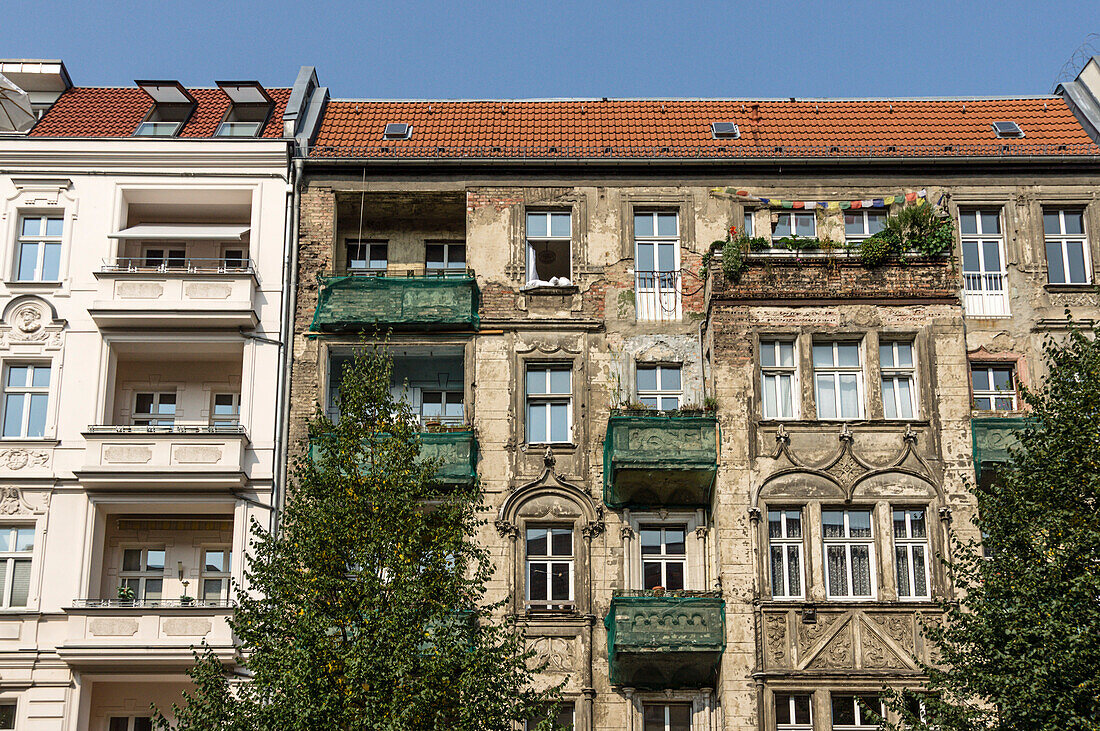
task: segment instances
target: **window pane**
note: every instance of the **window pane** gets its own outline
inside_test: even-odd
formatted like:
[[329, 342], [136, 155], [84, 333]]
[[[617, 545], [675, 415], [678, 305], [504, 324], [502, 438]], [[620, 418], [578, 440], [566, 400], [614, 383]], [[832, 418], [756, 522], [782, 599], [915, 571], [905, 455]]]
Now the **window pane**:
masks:
[[983, 257], [984, 271], [989, 272], [1001, 272], [1000, 253], [1000, 248], [998, 243], [994, 241], [982, 241], [982, 253]]
[[780, 725], [791, 724], [790, 711], [790, 700], [791, 696], [784, 694], [775, 694], [775, 709], [776, 723]]
[[205, 556], [204, 565], [204, 571], [211, 572], [223, 572], [226, 571], [225, 551], [206, 551], [204, 555]]
[[20, 247], [20, 254], [17, 278], [21, 281], [35, 280], [35, 273], [37, 265], [38, 244], [33, 242], [23, 242]]
[[163, 579], [147, 579], [145, 583], [145, 595], [141, 598], [148, 600], [158, 600], [163, 598]]
[[528, 213], [526, 231], [528, 238], [546, 237], [547, 233], [547, 215], [544, 213]]
[[857, 538], [867, 538], [872, 536], [870, 512], [866, 511], [851, 511], [848, 513], [849, 521], [849, 536]]
[[548, 405], [543, 403], [528, 404], [527, 421], [527, 441], [531, 443], [543, 443], [547, 441], [547, 421]]
[[547, 592], [548, 564], [544, 562], [537, 562], [529, 564], [529, 586], [528, 590], [530, 599], [534, 601], [542, 601], [547, 599]]
[[152, 408], [154, 396], [153, 394], [145, 393], [137, 393], [135, 400], [135, 412], [143, 414], [152, 413]]
[[763, 380], [763, 396], [764, 414], [765, 418], [776, 418], [780, 416], [780, 409], [777, 400], [777, 393], [776, 389], [777, 383], [777, 376], [765, 376]]
[[657, 215], [657, 232], [659, 236], [677, 236], [677, 214], [673, 213], [661, 213]]
[[907, 378], [898, 379], [899, 401], [901, 410], [900, 417], [906, 419], [910, 419], [914, 417], [913, 400], [913, 395], [911, 392], [911, 381]]
[[816, 367], [830, 367], [834, 365], [832, 343], [825, 343], [823, 344], [815, 344], [813, 347], [813, 365]]
[[776, 364], [776, 350], [777, 344], [773, 341], [762, 341], [760, 353], [761, 365], [764, 367], [774, 367]]
[[786, 594], [784, 582], [785, 569], [784, 566], [784, 547], [779, 545], [770, 546], [771, 582], [773, 595], [779, 596]]
[[797, 596], [801, 594], [800, 579], [800, 569], [799, 552], [797, 546], [789, 545], [787, 548], [787, 558], [789, 570], [788, 575], [788, 580], [791, 596]]
[[859, 346], [855, 343], [840, 343], [837, 348], [839, 365], [843, 367], [859, 367]]
[[555, 600], [570, 600], [569, 563], [563, 562], [556, 562], [551, 565], [551, 598]]
[[903, 367], [913, 367], [913, 362], [912, 343], [897, 343], [898, 359], [898, 366]]
[[568, 556], [572, 555], [572, 529], [568, 528], [553, 528], [551, 531], [551, 541], [552, 555], [559, 556]]
[[987, 369], [982, 368], [972, 370], [972, 374], [973, 386], [975, 390], [984, 391], [989, 390], [989, 373]]
[[977, 232], [976, 223], [976, 213], [971, 211], [972, 212], [960, 212], [960, 229], [963, 234], [973, 234]]
[[465, 268], [466, 258], [466, 246], [462, 244], [450, 244], [448, 251], [448, 267], [461, 269]]
[[863, 220], [861, 214], [851, 213], [844, 214], [845, 232], [848, 235], [854, 235], [858, 236], [864, 234]]
[[60, 243], [44, 243], [44, 256], [42, 278], [45, 281], [57, 281], [59, 278], [60, 254], [61, 248]]
[[547, 386], [547, 372], [543, 369], [528, 369], [526, 378], [528, 394], [543, 394], [547, 393], [546, 384]]
[[1000, 229], [999, 212], [993, 212], [981, 211], [981, 218], [982, 234], [1000, 234]]
[[928, 592], [925, 561], [925, 550], [923, 546], [913, 546], [913, 553], [914, 591], [914, 596], [927, 596]]
[[1066, 243], [1066, 256], [1069, 268], [1069, 281], [1073, 283], [1085, 283], [1089, 280], [1086, 273], [1083, 242], [1079, 241], [1070, 241]]
[[832, 596], [848, 596], [848, 587], [846, 557], [845, 548], [841, 546], [826, 546], [827, 562], [828, 594]]
[[822, 511], [823, 535], [827, 538], [835, 538], [844, 537], [843, 512], [834, 510]]
[[124, 549], [123, 554], [122, 571], [141, 571], [141, 553], [140, 549]]
[[1012, 410], [1014, 406], [1011, 399], [1007, 398], [1001, 398], [999, 397], [994, 400], [996, 410]]
[[775, 234], [780, 237], [791, 235], [791, 213], [779, 213], [777, 219], [775, 226]]
[[799, 538], [802, 536], [801, 525], [801, 516], [799, 511], [795, 510], [786, 512], [786, 526], [788, 538]]
[[110, 720], [109, 731], [129, 731], [128, 725], [129, 719], [125, 717], [112, 717]]
[[551, 432], [550, 437], [552, 442], [567, 442], [569, 437], [568, 430], [568, 408], [566, 404], [560, 403], [550, 403]]
[[30, 394], [30, 410], [28, 420], [27, 437], [42, 437], [44, 433], [46, 421], [48, 395], [43, 393]]
[[641, 551], [643, 555], [660, 554], [662, 543], [662, 530], [659, 528], [642, 528], [640, 538]]
[[751, 211], [747, 211], [744, 213], [743, 234], [748, 237], [752, 237], [754, 234], [753, 215]]
[[551, 230], [550, 235], [556, 237], [571, 237], [571, 226], [570, 224], [571, 218], [569, 213], [553, 213], [551, 216]]
[[810, 213], [794, 213], [795, 223], [795, 234], [801, 236], [813, 236], [815, 232], [815, 221], [814, 214]]
[[28, 552], [33, 550], [35, 534], [35, 528], [18, 528], [16, 532], [15, 552]]
[[843, 418], [855, 418], [859, 416], [859, 410], [857, 376], [853, 374], [841, 374], [840, 379], [841, 403], [841, 414]]
[[890, 378], [882, 378], [882, 394], [884, 413], [885, 419], [895, 419], [898, 417], [895, 399], [894, 386], [894, 380]]
[[1046, 251], [1048, 266], [1048, 281], [1051, 283], [1060, 284], [1065, 283], [1064, 264], [1062, 258], [1062, 247], [1060, 242], [1056, 241], [1048, 241], [1046, 244]]
[[662, 410], [669, 411], [679, 409], [679, 398], [674, 396], [672, 397], [661, 397], [659, 408]]
[[685, 555], [685, 532], [683, 529], [671, 528], [665, 530], [665, 535], [666, 553], [669, 555]]
[[852, 595], [857, 596], [871, 596], [871, 585], [869, 551], [869, 547], [865, 545], [855, 545], [850, 547], [852, 564]]
[[657, 368], [650, 366], [639, 366], [637, 369], [637, 386], [638, 390], [652, 391], [657, 389]]
[[897, 367], [894, 358], [893, 343], [880, 343], [880, 366], [883, 368], [888, 368]]
[[550, 392], [557, 394], [569, 394], [571, 390], [570, 385], [570, 371], [566, 369], [555, 369], [550, 372]]
[[528, 528], [526, 534], [527, 556], [546, 556], [548, 547], [548, 529], [542, 528]]
[[636, 213], [634, 217], [634, 231], [636, 237], [649, 237], [653, 235], [653, 218], [652, 214], [646, 213]]
[[893, 522], [894, 538], [908, 538], [906, 524], [906, 511], [902, 510], [893, 510]]
[[897, 580], [897, 588], [899, 597], [907, 597], [912, 596], [909, 584], [909, 571], [908, 552], [905, 546], [899, 546], [895, 548], [895, 556]]
[[778, 413], [775, 415], [780, 418], [791, 418], [793, 415], [792, 388], [792, 376], [788, 375], [783, 375], [778, 377], [779, 390], [778, 395]]
[[665, 566], [666, 579], [665, 580], [665, 588], [674, 591], [678, 591], [684, 589], [684, 564], [681, 562], [667, 562]]
[[790, 342], [779, 342], [780, 366], [793, 367], [794, 363], [793, 358], [793, 354], [794, 344]]
[[855, 725], [856, 721], [855, 711], [856, 703], [853, 696], [838, 696], [832, 697], [832, 723], [834, 726], [843, 725]]
[[926, 537], [926, 533], [925, 514], [923, 510], [916, 510], [914, 511], [909, 511], [911, 535], [914, 538], [921, 538]]
[[657, 271], [666, 272], [672, 272], [676, 270], [675, 261], [675, 245], [671, 243], [660, 243], [658, 246], [658, 252]]
[[50, 386], [50, 379], [51, 369], [47, 366], [34, 366], [32, 373], [32, 380], [31, 385], [35, 387], [44, 388]]
[[30, 375], [30, 366], [9, 366], [7, 386], [22, 387], [28, 385], [28, 379]]
[[1065, 233], [1068, 235], [1084, 235], [1083, 224], [1083, 213], [1080, 211], [1067, 211], [1064, 213], [1065, 227]]
[[17, 606], [22, 607], [27, 605], [30, 582], [31, 560], [15, 560], [13, 569], [12, 586], [11, 606]]
[[976, 397], [975, 400], [975, 408], [981, 410], [989, 410], [992, 408], [991, 403], [991, 399], [987, 397]]
[[445, 246], [438, 244], [428, 244], [426, 247], [426, 261], [429, 267], [440, 267], [444, 262], [444, 254]]
[[16, 718], [16, 703], [5, 703], [0, 706], [0, 730], [9, 731], [14, 731]]
[[151, 571], [156, 571], [163, 570], [165, 565], [165, 550], [147, 550], [146, 568]]
[[868, 233], [872, 235], [879, 233], [884, 229], [884, 225], [886, 214], [880, 213], [867, 212], [868, 229]]
[[831, 419], [836, 418], [836, 400], [834, 378], [830, 375], [816, 377], [816, 396], [819, 419]]
[[691, 708], [690, 704], [674, 704], [669, 706], [669, 731], [690, 731], [691, 727]]
[[38, 236], [41, 232], [41, 218], [33, 217], [27, 217], [23, 219], [22, 234], [24, 236]]
[[992, 370], [993, 380], [993, 389], [999, 391], [1009, 391], [1013, 389], [1012, 380], [1012, 370], [997, 368]]
[[6, 552], [11, 550], [11, 543], [12, 533], [11, 529], [5, 528], [0, 528], [0, 551]]
[[963, 268], [964, 272], [976, 272], [980, 271], [980, 265], [978, 253], [978, 246], [977, 242], [969, 241], [964, 241], [962, 245], [963, 253]]
[[1061, 228], [1059, 213], [1058, 211], [1048, 211], [1044, 210], [1043, 215], [1044, 233], [1050, 235], [1057, 235], [1062, 233]]
[[643, 562], [643, 588], [650, 589], [662, 585], [661, 568], [661, 563], [657, 562]]
[[8, 437], [15, 437], [22, 436], [22, 427], [24, 396], [23, 394], [8, 394], [5, 399], [3, 436]]
[[669, 391], [678, 391], [681, 387], [681, 372], [679, 367], [673, 367], [665, 366], [660, 369], [661, 375], [661, 382], [662, 390]]

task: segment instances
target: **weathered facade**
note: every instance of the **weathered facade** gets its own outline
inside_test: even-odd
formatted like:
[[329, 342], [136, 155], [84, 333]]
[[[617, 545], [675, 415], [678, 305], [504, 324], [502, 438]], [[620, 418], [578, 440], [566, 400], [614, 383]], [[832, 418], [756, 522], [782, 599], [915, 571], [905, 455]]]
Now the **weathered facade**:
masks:
[[[859, 729], [858, 695], [920, 684], [918, 661], [935, 661], [919, 628], [938, 619], [936, 601], [955, 592], [938, 556], [950, 559], [949, 533], [973, 537], [975, 456], [1021, 413], [1015, 385], [1036, 378], [1042, 335], [1064, 329], [1066, 305], [1077, 319], [1096, 319], [1094, 236], [1058, 233], [1088, 248], [1061, 254], [1063, 279], [1083, 276], [1066, 261], [1088, 261], [1084, 283], [1052, 283], [1042, 216], [1056, 210], [1083, 215], [1085, 233], [1098, 230], [1097, 148], [1059, 97], [1022, 100], [868, 103], [851, 114], [893, 116], [894, 132], [865, 131], [862, 146], [799, 145], [791, 118], [826, 119], [821, 136], [849, 134], [841, 109], [826, 102], [706, 105], [614, 102], [331, 103], [302, 179], [291, 407], [292, 449], [302, 447], [303, 421], [317, 403], [333, 412], [342, 356], [387, 329], [402, 390], [421, 416], [429, 441], [446, 441], [458, 474], [477, 478], [491, 513], [482, 536], [497, 560], [492, 598], [504, 598], [555, 682], [562, 679], [576, 729]], [[873, 232], [877, 217], [907, 205], [932, 205], [955, 222], [955, 246], [941, 255], [866, 266], [842, 247]], [[720, 245], [731, 225], [776, 242], [789, 232], [826, 241], [808, 253], [772, 247], [746, 253], [743, 271], [722, 273]], [[1008, 362], [1016, 369], [1008, 387], [972, 388], [972, 370]], [[990, 122], [1021, 117], [1027, 142], [999, 140]], [[730, 118], [742, 125], [739, 143], [717, 139], [708, 123]], [[694, 123], [701, 143], [687, 148], [676, 135]]]

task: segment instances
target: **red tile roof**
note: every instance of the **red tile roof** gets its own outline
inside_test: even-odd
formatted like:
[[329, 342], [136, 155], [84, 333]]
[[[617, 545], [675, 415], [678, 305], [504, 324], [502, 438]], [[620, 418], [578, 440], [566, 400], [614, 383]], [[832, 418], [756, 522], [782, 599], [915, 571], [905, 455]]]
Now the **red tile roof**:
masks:
[[[1100, 152], [1061, 97], [1015, 99], [833, 100], [758, 101], [746, 100], [380, 101], [330, 101], [311, 155], [316, 158], [651, 158], [840, 157], [884, 156], [903, 157], [982, 155], [1094, 155]], [[1026, 136], [1022, 139], [997, 139], [990, 123], [1002, 120], [1018, 121]], [[712, 139], [710, 122], [730, 121], [740, 125], [741, 139]], [[411, 140], [383, 140], [383, 128], [387, 122], [413, 124]]]
[[[67, 90], [28, 134], [33, 137], [130, 137], [154, 105], [152, 100], [139, 88], [104, 88], [82, 87]], [[198, 88], [188, 90], [197, 102], [194, 112], [178, 136], [182, 138], [203, 138], [212, 137], [230, 105], [230, 100], [221, 89]], [[261, 136], [265, 138], [281, 138], [283, 133], [282, 116], [291, 90], [287, 88], [265, 89], [275, 102], [275, 108]]]

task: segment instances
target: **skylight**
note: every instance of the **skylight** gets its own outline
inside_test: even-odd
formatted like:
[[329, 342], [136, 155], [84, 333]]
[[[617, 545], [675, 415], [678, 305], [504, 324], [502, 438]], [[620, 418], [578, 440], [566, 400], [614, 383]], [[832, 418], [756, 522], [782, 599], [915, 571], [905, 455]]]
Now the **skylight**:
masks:
[[137, 86], [155, 103], [149, 113], [134, 132], [134, 136], [175, 136], [190, 117], [196, 105], [195, 100], [178, 81], [136, 81]]
[[398, 140], [411, 138], [412, 130], [412, 125], [405, 123], [386, 123], [383, 135], [384, 139]]
[[740, 136], [740, 131], [738, 125], [732, 122], [711, 122], [712, 137], [716, 139], [738, 139]]
[[220, 81], [216, 83], [231, 101], [231, 107], [215, 132], [216, 137], [255, 137], [260, 134], [274, 107], [274, 102], [263, 87], [257, 81]]
[[1020, 138], [1024, 137], [1024, 132], [1016, 121], [994, 121], [992, 125], [998, 138]]

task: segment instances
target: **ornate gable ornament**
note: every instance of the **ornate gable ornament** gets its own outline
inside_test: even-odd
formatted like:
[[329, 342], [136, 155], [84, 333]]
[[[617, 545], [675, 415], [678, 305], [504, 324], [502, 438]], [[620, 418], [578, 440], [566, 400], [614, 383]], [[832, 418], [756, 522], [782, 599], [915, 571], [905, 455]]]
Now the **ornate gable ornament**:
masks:
[[44, 351], [52, 351], [61, 350], [63, 343], [63, 332], [67, 322], [58, 318], [50, 304], [36, 296], [24, 296], [15, 299], [4, 308], [3, 318], [0, 324], [0, 350], [6, 351], [19, 346], [36, 346]]
[[516, 517], [522, 504], [540, 495], [557, 495], [575, 504], [584, 516], [585, 521], [581, 528], [582, 533], [588, 540], [604, 532], [605, 526], [602, 518], [604, 506], [595, 502], [589, 492], [577, 485], [568, 481], [555, 471], [556, 458], [549, 446], [543, 456], [544, 469], [538, 478], [515, 488], [501, 506], [494, 524], [502, 537], [516, 538], [519, 534]]
[[22, 492], [17, 486], [0, 486], [0, 515], [7, 516], [33, 515], [42, 512], [42, 509], [37, 509], [26, 502]]
[[781, 476], [800, 473], [819, 476], [835, 484], [842, 489], [846, 500], [851, 500], [856, 485], [872, 477], [887, 474], [905, 474], [927, 483], [940, 492], [934, 471], [916, 449], [917, 435], [908, 424], [902, 438], [903, 444], [896, 456], [884, 463], [876, 464], [860, 456], [853, 447], [853, 435], [848, 425], [844, 424], [838, 436], [838, 450], [823, 463], [813, 464], [802, 459], [791, 449], [790, 436], [781, 423], [775, 435], [776, 447], [770, 457], [778, 463], [777, 467], [763, 482], [761, 486]]

